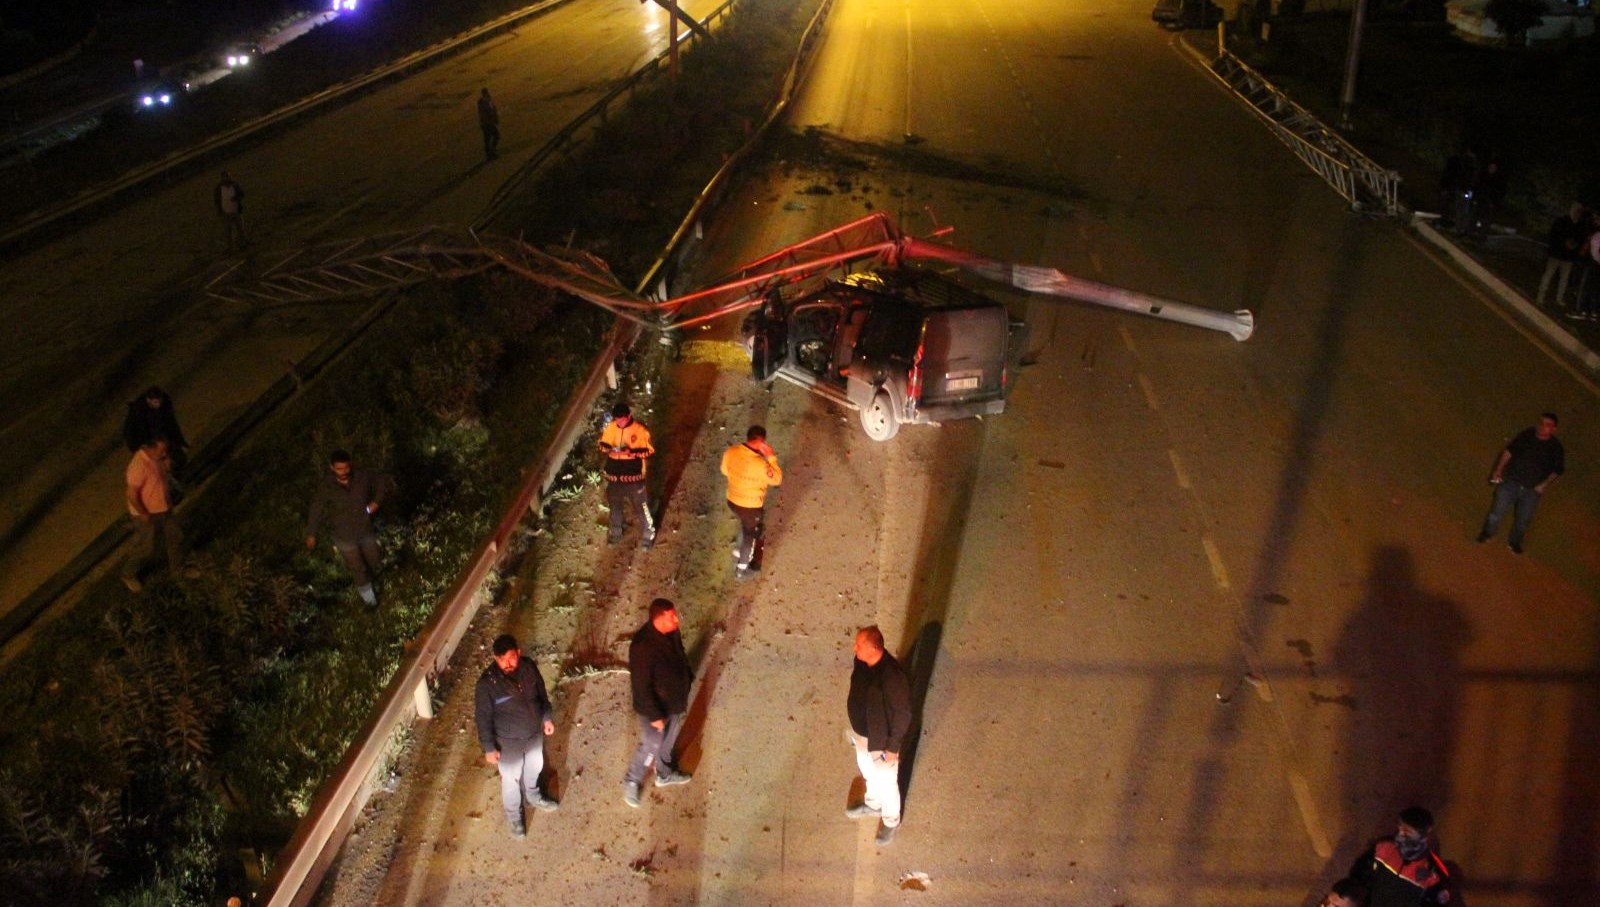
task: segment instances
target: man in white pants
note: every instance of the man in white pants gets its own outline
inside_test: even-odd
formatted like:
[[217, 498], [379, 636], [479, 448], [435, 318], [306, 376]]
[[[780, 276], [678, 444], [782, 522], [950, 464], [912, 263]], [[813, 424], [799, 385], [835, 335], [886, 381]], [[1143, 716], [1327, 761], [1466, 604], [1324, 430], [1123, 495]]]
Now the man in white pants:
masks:
[[858, 768], [866, 786], [863, 802], [846, 808], [848, 818], [880, 817], [880, 822], [875, 841], [881, 846], [891, 842], [901, 821], [901, 793], [899, 785], [899, 756], [911, 723], [911, 706], [908, 680], [898, 661], [884, 649], [884, 639], [878, 626], [860, 628], [855, 635], [853, 668], [848, 699], [848, 712]]

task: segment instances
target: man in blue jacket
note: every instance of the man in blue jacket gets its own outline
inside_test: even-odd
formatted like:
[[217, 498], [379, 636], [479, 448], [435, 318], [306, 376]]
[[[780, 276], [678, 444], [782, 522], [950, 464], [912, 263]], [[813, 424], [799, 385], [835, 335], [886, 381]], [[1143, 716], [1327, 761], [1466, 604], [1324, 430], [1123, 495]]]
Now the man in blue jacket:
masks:
[[523, 812], [524, 798], [537, 809], [554, 812], [559, 804], [542, 793], [538, 784], [544, 764], [543, 740], [554, 731], [551, 707], [542, 676], [533, 660], [522, 658], [517, 640], [509, 633], [495, 638], [492, 648], [494, 659], [479, 678], [475, 692], [475, 722], [486, 763], [497, 767], [501, 780], [502, 804], [514, 838], [526, 836]]

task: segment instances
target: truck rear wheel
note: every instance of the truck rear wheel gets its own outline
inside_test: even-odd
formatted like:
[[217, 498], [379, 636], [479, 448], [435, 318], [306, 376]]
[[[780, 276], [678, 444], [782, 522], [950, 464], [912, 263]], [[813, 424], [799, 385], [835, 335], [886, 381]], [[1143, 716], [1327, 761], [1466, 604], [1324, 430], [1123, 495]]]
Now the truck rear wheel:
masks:
[[874, 441], [886, 441], [892, 439], [898, 432], [900, 423], [888, 391], [880, 389], [875, 394], [870, 404], [860, 409], [860, 420], [866, 435]]

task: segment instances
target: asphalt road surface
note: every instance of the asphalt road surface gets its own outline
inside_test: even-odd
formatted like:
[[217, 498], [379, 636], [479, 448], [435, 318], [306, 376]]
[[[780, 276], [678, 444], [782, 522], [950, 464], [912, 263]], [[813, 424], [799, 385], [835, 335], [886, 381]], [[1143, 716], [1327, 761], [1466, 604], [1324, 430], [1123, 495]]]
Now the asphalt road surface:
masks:
[[[355, 316], [364, 302], [250, 308], [205, 300], [195, 291], [201, 277], [225, 258], [222, 228], [211, 205], [216, 172], [207, 172], [135, 202], [33, 252], [0, 264], [0, 296], [5, 299], [5, 329], [0, 335], [0, 473], [8, 477], [0, 509], [0, 612], [10, 609], [122, 514], [122, 471], [128, 458], [119, 438], [125, 403], [153, 383], [172, 393], [185, 433], [196, 446], [215, 433], [301, 357]], [[246, 231], [255, 250], [268, 250], [436, 224], [470, 224], [519, 165], [609, 88], [667, 46], [666, 11], [629, 0], [578, 0], [397, 83], [379, 89], [220, 161], [246, 189]], [[474, 104], [480, 87], [489, 86], [501, 111], [500, 159], [485, 165]], [[684, 8], [704, 17], [717, 3], [697, 0]]]
[[[746, 380], [725, 328], [695, 336], [660, 385], [634, 391], [636, 409], [657, 429], [663, 540], [652, 552], [603, 548], [598, 494], [566, 507], [536, 543], [508, 608], [491, 611], [478, 636], [513, 628], [556, 683], [557, 731], [548, 748], [561, 812], [532, 815], [526, 841], [509, 838], [471, 727], [471, 663], [350, 846], [323, 903], [478, 904], [495, 897], [610, 904], [856, 904], [1311, 905], [1398, 809], [1417, 801], [1437, 812], [1444, 856], [1458, 865], [1471, 905], [1571, 905], [1593, 899], [1600, 828], [1595, 583], [1594, 386], [1577, 378], [1394, 225], [1355, 218], [1149, 21], [1145, 3], [839, 0], [822, 54], [792, 120], [862, 144], [849, 164], [776, 168], [727, 204], [704, 243], [706, 275], [871, 210], [895, 210], [913, 230], [949, 222], [963, 247], [1220, 309], [1252, 308], [1259, 328], [1250, 342], [1097, 309], [1001, 294], [1032, 322], [1032, 354], [1003, 417], [904, 430], [889, 444], [867, 442], [851, 415], [786, 384], [765, 391]], [[906, 822], [890, 848], [844, 817], [855, 769], [842, 735], [852, 629], [875, 622], [914, 670], [922, 727], [908, 760]], [[620, 778], [634, 740], [625, 673], [615, 668], [655, 594], [677, 599], [700, 674], [684, 760], [694, 783], [648, 793], [638, 812], [622, 804]], [[1501, 444], [1547, 408], [1561, 412], [1572, 471], [1547, 494], [1523, 555], [1472, 540], [1490, 496], [1484, 479]], [[716, 459], [752, 420], [766, 423], [787, 475], [772, 505], [767, 569], [754, 583], [734, 584]], [[909, 872], [927, 873], [926, 891], [901, 887]], [[950, 161], [979, 168], [952, 180]]]

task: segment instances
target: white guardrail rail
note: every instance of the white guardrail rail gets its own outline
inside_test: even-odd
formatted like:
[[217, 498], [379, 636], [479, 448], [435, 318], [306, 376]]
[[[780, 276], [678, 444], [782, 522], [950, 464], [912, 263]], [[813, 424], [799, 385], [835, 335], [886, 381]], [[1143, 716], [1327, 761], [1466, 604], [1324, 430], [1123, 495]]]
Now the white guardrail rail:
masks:
[[[528, 514], [539, 512], [541, 496], [549, 490], [572, 448], [588, 426], [588, 414], [610, 380], [616, 359], [638, 337], [639, 327], [619, 319], [580, 387], [562, 410], [554, 437], [490, 537], [484, 541], [413, 645], [358, 735], [318, 792], [289, 842], [278, 855], [263, 891], [254, 901], [279, 907], [300, 907], [310, 902], [374, 788], [375, 775], [384, 765], [393, 741], [418, 718], [432, 718], [432, 685], [444, 671], [482, 602], [484, 581], [501, 562], [512, 534]], [[690, 237], [698, 234], [700, 221], [725, 189], [735, 168], [747, 157], [786, 110], [812, 54], [833, 1], [823, 0], [807, 27], [778, 95], [760, 129], [714, 174], [639, 285], [639, 292], [663, 279], [669, 262], [684, 250]], [[722, 14], [735, 0], [729, 0], [713, 16]]]
[[1210, 71], [1244, 102], [1297, 157], [1326, 181], [1358, 212], [1398, 217], [1402, 212], [1398, 201], [1399, 173], [1379, 166], [1261, 75], [1232, 54], [1225, 51], [1208, 64]]

